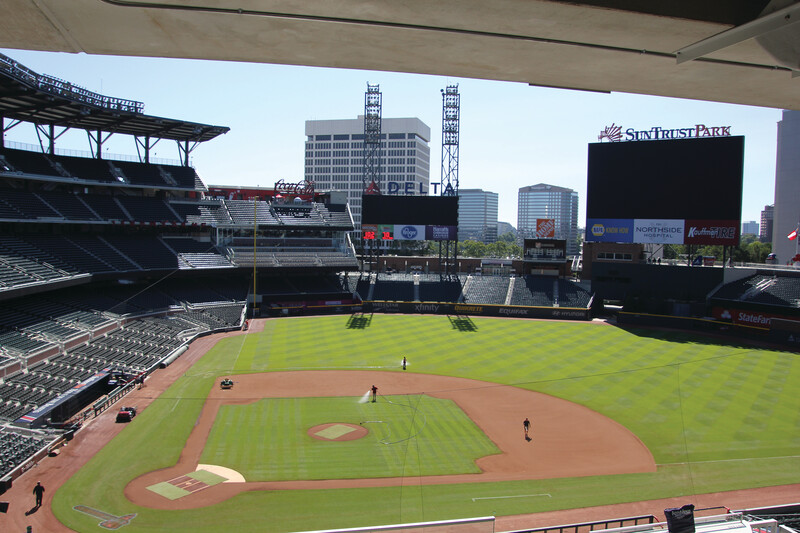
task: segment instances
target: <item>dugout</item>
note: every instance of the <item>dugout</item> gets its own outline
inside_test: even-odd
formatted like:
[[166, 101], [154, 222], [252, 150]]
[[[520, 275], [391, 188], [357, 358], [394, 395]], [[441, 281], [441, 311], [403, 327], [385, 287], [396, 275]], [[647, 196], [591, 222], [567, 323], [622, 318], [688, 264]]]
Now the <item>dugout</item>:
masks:
[[61, 423], [68, 420], [86, 406], [90, 404], [99, 397], [108, 392], [109, 384], [109, 377], [113, 374], [109, 369], [99, 372], [56, 397], [16, 420], [14, 424], [20, 427], [37, 428], [53, 423]]

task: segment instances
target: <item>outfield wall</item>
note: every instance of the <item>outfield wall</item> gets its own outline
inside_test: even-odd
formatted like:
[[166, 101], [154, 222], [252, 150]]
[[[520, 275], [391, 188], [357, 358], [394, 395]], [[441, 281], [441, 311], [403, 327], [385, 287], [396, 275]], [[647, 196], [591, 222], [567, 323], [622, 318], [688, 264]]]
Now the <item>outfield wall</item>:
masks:
[[397, 302], [369, 301], [363, 303], [363, 312], [386, 313], [419, 314], [466, 315], [498, 317], [575, 320], [590, 320], [590, 309], [586, 308], [560, 307], [530, 307], [484, 304], [445, 303], [441, 302]]
[[520, 318], [570, 320], [591, 320], [591, 309], [587, 308], [561, 307], [532, 307], [486, 304], [470, 304], [446, 302], [423, 302], [385, 301], [365, 301], [359, 304], [315, 305], [274, 306], [261, 309], [262, 316], [290, 316], [306, 314], [336, 314], [361, 312], [370, 313], [415, 314], [461, 315]]

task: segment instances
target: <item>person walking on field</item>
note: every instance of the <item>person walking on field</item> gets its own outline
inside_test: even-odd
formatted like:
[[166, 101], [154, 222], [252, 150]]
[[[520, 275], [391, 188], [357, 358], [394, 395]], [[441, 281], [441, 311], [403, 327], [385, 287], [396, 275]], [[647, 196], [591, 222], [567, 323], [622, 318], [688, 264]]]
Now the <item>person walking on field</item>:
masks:
[[530, 420], [526, 417], [523, 423], [524, 433], [526, 441], [527, 440], [531, 440], [529, 436], [529, 432], [530, 430], [531, 424]]
[[405, 356], [403, 357], [402, 366], [403, 370], [406, 370], [407, 362], [407, 360]]
[[372, 397], [372, 403], [376, 403], [377, 393], [378, 388], [374, 385], [371, 387]]
[[36, 486], [32, 489], [36, 499], [36, 508], [41, 507], [44, 493], [45, 489], [41, 484], [41, 482], [37, 482]]

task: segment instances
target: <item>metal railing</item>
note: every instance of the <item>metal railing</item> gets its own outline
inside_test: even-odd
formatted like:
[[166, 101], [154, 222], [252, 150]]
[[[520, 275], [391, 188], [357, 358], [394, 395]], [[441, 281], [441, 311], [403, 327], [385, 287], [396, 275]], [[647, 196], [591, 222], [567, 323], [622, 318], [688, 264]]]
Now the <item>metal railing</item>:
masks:
[[78, 100], [87, 104], [118, 111], [142, 114], [144, 110], [144, 103], [102, 95], [51, 76], [39, 74], [18, 63], [5, 55], [0, 54], [0, 70], [6, 73], [11, 77], [36, 88], [39, 90], [67, 98]]
[[641, 515], [637, 516], [606, 520], [565, 525], [511, 531], [503, 533], [584, 533], [596, 530], [602, 530], [614, 528], [619, 528], [644, 524], [651, 524], [659, 522], [654, 515]]

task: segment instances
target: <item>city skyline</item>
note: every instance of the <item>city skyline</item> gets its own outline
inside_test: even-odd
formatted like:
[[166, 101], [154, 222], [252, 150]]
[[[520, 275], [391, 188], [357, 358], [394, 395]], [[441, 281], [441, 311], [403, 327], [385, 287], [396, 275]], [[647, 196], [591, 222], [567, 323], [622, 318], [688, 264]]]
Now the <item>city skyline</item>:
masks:
[[[580, 227], [585, 224], [587, 147], [610, 125], [642, 131], [652, 128], [729, 127], [732, 135], [745, 135], [745, 160], [742, 220], [758, 220], [763, 207], [774, 202], [777, 125], [782, 110], [619, 93], [603, 94], [535, 87], [515, 83], [411, 74], [211, 61], [100, 56], [7, 50], [0, 51], [38, 73], [54, 76], [105, 95], [137, 100], [145, 103], [145, 114], [231, 127], [231, 132], [196, 148], [191, 160], [206, 185], [251, 186], [271, 187], [277, 180], [298, 181], [304, 179], [304, 125], [307, 120], [353, 119], [362, 113], [367, 83], [378, 83], [383, 94], [383, 118], [418, 118], [431, 128], [430, 183], [440, 181], [442, 88], [458, 83], [461, 96], [460, 188], [478, 188], [499, 193], [499, 221], [516, 223], [518, 188], [544, 182], [578, 191]], [[88, 150], [85, 132], [70, 132], [59, 139], [58, 148]], [[114, 136], [105, 144], [110, 153], [137, 154], [132, 140]], [[7, 139], [38, 144], [34, 129], [20, 126], [7, 132]], [[157, 158], [177, 158], [175, 146], [164, 141], [154, 150]]]

